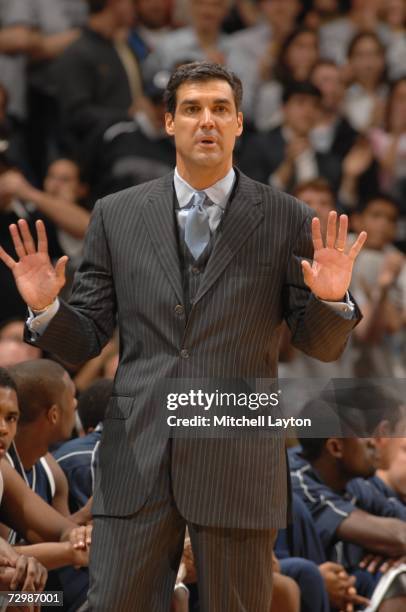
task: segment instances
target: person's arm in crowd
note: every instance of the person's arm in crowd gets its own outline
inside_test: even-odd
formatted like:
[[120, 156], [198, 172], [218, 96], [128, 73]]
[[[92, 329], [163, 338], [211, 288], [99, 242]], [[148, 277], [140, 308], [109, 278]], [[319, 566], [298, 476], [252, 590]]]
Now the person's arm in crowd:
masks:
[[86, 362], [75, 376], [74, 379], [75, 385], [79, 392], [84, 390], [88, 387], [98, 378], [102, 376], [103, 367], [110, 358], [113, 355], [118, 352], [118, 345], [116, 337], [115, 335], [106, 345], [98, 356]]
[[86, 551], [75, 549], [71, 541], [65, 541], [63, 542], [47, 542], [30, 545], [15, 546], [14, 549], [19, 555], [23, 555], [27, 557], [33, 557], [43, 565], [48, 571], [69, 565], [76, 567], [88, 566], [88, 557]]
[[28, 487], [16, 471], [7, 462], [1, 461], [1, 467], [4, 483], [4, 491], [1, 506], [1, 517], [2, 521], [24, 536], [25, 540], [30, 543], [66, 541], [71, 531], [77, 527], [73, 521], [63, 516], [45, 502]]
[[276, 170], [270, 175], [269, 183], [280, 189], [286, 189], [291, 181], [295, 168], [295, 161], [297, 157], [307, 149], [309, 148], [309, 141], [305, 138], [296, 138], [286, 145], [285, 158]]
[[76, 203], [52, 196], [36, 188], [29, 183], [19, 171], [15, 170], [11, 170], [0, 176], [0, 194], [6, 196], [11, 196], [19, 199], [25, 202], [32, 202], [40, 212], [47, 217], [59, 227], [74, 237], [80, 239], [84, 237], [90, 220], [90, 213]]
[[31, 59], [40, 61], [45, 60], [50, 60], [55, 58], [62, 54], [67, 47], [71, 44], [79, 37], [81, 30], [76, 28], [54, 34], [40, 34], [37, 39], [35, 46], [31, 50], [30, 55]]
[[25, 591], [42, 591], [45, 586], [47, 578], [47, 572], [44, 566], [36, 559], [32, 556], [27, 556], [19, 552], [4, 540], [0, 538], [0, 590], [15, 589]]
[[70, 514], [68, 502], [69, 490], [68, 482], [64, 472], [50, 453], [47, 453], [45, 458], [54, 478], [55, 486], [55, 493], [52, 502], [52, 507], [64, 516], [69, 517]]
[[24, 25], [15, 25], [6, 27], [0, 29], [0, 53], [12, 55], [17, 54], [30, 54], [37, 46], [39, 44], [40, 36], [36, 31]]
[[394, 285], [405, 262], [404, 256], [399, 252], [393, 252], [386, 255], [384, 262], [376, 283], [374, 287], [365, 287], [364, 292], [367, 296], [367, 301], [362, 307], [363, 318], [354, 333], [360, 341], [368, 343], [377, 343], [381, 341], [385, 333], [394, 333], [400, 330], [402, 326], [402, 313], [388, 298], [389, 289]]
[[336, 531], [336, 535], [339, 540], [347, 541], [358, 545], [369, 551], [375, 552], [390, 557], [398, 557], [406, 554], [406, 523], [400, 519], [394, 518], [376, 516], [355, 508], [340, 524]]
[[358, 202], [358, 186], [360, 176], [366, 171], [373, 161], [373, 153], [368, 141], [365, 139], [360, 139], [351, 149], [344, 159], [342, 166], [342, 177], [338, 197], [340, 202], [347, 208], [355, 208]]

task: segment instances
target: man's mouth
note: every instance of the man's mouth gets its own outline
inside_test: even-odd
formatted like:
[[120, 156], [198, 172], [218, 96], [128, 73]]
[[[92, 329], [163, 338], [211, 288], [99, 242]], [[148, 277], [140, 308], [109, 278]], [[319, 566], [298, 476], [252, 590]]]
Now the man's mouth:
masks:
[[214, 146], [216, 143], [217, 142], [215, 137], [207, 136], [199, 138], [198, 143], [199, 144], [206, 146]]

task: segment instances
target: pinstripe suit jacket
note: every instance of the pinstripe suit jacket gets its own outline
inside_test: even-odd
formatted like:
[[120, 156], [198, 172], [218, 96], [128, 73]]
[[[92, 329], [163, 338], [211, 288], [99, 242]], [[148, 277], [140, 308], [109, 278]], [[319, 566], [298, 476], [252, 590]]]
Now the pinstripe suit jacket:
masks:
[[[70, 304], [63, 303], [41, 337], [33, 342], [71, 362], [81, 362], [97, 355], [111, 336], [118, 316], [120, 335], [120, 361], [104, 427], [93, 510], [95, 514], [122, 516], [132, 514], [145, 503], [157, 474], [161, 458], [167, 446], [169, 431], [163, 426], [168, 413], [157, 390], [159, 383], [167, 378], [268, 378], [276, 375], [280, 329], [284, 317], [292, 331], [295, 346], [322, 360], [334, 360], [339, 356], [359, 315], [349, 321], [310, 294], [303, 282], [300, 261], [302, 257], [312, 258], [310, 227], [311, 211], [296, 199], [252, 180], [237, 171], [238, 183], [224, 217], [219, 235], [203, 276], [188, 319], [183, 318], [175, 307], [183, 302], [182, 278], [177, 245], [177, 230], [174, 209], [173, 173], [161, 178], [106, 197], [96, 204], [87, 236], [83, 263], [76, 277]], [[285, 523], [287, 488], [283, 439], [172, 439], [172, 481], [175, 500], [183, 516], [197, 524], [235, 528], [277, 528]]]

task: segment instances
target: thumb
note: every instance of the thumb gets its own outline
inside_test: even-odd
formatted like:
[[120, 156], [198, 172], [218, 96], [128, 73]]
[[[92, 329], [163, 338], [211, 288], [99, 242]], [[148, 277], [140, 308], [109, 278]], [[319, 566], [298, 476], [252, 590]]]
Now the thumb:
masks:
[[65, 273], [66, 265], [68, 261], [68, 256], [62, 256], [57, 262], [55, 268], [55, 273], [61, 287], [65, 284]]
[[301, 260], [301, 264], [304, 277], [304, 280], [307, 286], [311, 287], [314, 277], [314, 273], [311, 266], [309, 262], [305, 260]]

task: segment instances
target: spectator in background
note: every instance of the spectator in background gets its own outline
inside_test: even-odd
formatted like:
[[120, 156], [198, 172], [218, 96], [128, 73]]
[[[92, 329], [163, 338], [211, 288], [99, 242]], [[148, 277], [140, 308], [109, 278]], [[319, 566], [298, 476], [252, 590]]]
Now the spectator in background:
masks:
[[[57, 258], [62, 254], [57, 240], [56, 231], [54, 225], [50, 222], [31, 205], [22, 202], [18, 199], [7, 193], [0, 193], [0, 232], [1, 240], [9, 244], [11, 249], [13, 244], [8, 227], [10, 223], [15, 224], [21, 218], [25, 218], [33, 230], [37, 219], [43, 219], [46, 224], [49, 231], [49, 243], [53, 259]], [[11, 318], [18, 317], [24, 318], [27, 313], [26, 307], [21, 300], [12, 283], [12, 279], [6, 267], [0, 262], [0, 285], [2, 288], [2, 299], [0, 303], [0, 324], [5, 321]], [[0, 159], [0, 180], [3, 175], [14, 169], [5, 158]]]
[[388, 69], [389, 79], [397, 79], [405, 75], [406, 67], [406, 4], [404, 0], [386, 0], [382, 4], [381, 8], [383, 21], [386, 23], [390, 30], [390, 40], [386, 50], [386, 58]]
[[[9, 95], [7, 89], [1, 82], [1, 75], [0, 78], [0, 155], [5, 155], [11, 162], [21, 169], [25, 168], [28, 170], [26, 150], [23, 134], [16, 126], [9, 114]], [[1, 66], [1, 58], [0, 63]]]
[[60, 251], [69, 256], [69, 264], [67, 268], [67, 281], [64, 292], [67, 296], [70, 289], [74, 273], [81, 260], [82, 246], [83, 240], [90, 218], [90, 213], [76, 202], [82, 202], [87, 194], [87, 187], [82, 181], [79, 167], [75, 161], [68, 159], [59, 159], [50, 164], [45, 178], [43, 191], [30, 184], [19, 171], [10, 170], [0, 175], [0, 197], [11, 198], [21, 203], [27, 211], [33, 210], [55, 226], [55, 238]]
[[389, 94], [385, 122], [382, 128], [378, 127], [370, 129], [369, 138], [373, 153], [379, 164], [379, 184], [381, 191], [385, 191], [398, 199], [401, 205], [401, 225], [398, 239], [406, 241], [406, 112], [406, 76], [392, 83]]
[[123, 30], [128, 29], [132, 26], [134, 17], [134, 7], [133, 0], [88, 0], [90, 14], [88, 22], [80, 36], [58, 59], [55, 66], [55, 73], [62, 124], [70, 141], [69, 145], [75, 150], [80, 149], [81, 159], [91, 164], [97, 139], [107, 127], [119, 121], [125, 121], [132, 117], [137, 102], [142, 95], [142, 86], [137, 59], [123, 39]]
[[36, 26], [32, 13], [31, 0], [2, 0], [0, 4], [0, 69], [1, 81], [8, 93], [9, 99], [9, 117], [19, 126], [25, 119], [27, 114], [26, 101], [26, 75], [27, 55], [35, 49], [39, 41], [38, 34], [33, 30]]
[[313, 68], [310, 79], [312, 83], [321, 91], [321, 103], [319, 109], [319, 117], [316, 126], [312, 129], [311, 139], [316, 151], [333, 153], [342, 161], [355, 143], [358, 134], [351, 126], [343, 114], [343, 103], [345, 92], [345, 85], [340, 70], [336, 64], [329, 60], [319, 60]]
[[166, 34], [170, 33], [171, 17], [171, 6], [169, 0], [135, 0], [136, 14], [135, 26], [131, 30], [129, 40], [129, 44], [138, 59], [142, 62], [162, 41]]
[[336, 157], [328, 153], [319, 153], [314, 150], [310, 140], [311, 132], [317, 122], [321, 97], [320, 91], [313, 85], [307, 82], [293, 84], [285, 89], [283, 97], [283, 124], [269, 131], [254, 135], [247, 139], [243, 146], [240, 163], [242, 169], [248, 176], [266, 184], [271, 184], [280, 189], [291, 192], [298, 183], [324, 175], [337, 190], [340, 179], [340, 165]]
[[261, 82], [268, 79], [281, 47], [285, 39], [294, 29], [301, 7], [299, 0], [257, 0], [260, 12], [260, 18], [257, 25], [251, 27], [236, 33], [230, 39], [230, 50], [227, 63], [228, 67], [238, 75], [243, 82], [244, 96], [242, 109], [244, 113], [245, 122], [249, 121], [253, 123], [255, 116], [255, 97], [257, 89]]
[[380, 123], [383, 118], [384, 109], [387, 93], [387, 86], [385, 82], [385, 50], [378, 36], [372, 32], [361, 32], [352, 39], [348, 49], [348, 64], [350, 85], [347, 89], [344, 102], [344, 112], [348, 120], [354, 129], [363, 133], [369, 128]]
[[145, 96], [142, 106], [136, 112], [133, 121], [123, 122], [110, 126], [103, 135], [102, 140], [97, 148], [98, 152], [93, 161], [93, 192], [99, 197], [160, 177], [170, 172], [175, 163], [175, 148], [172, 140], [167, 134], [165, 128], [165, 107], [163, 99], [163, 94], [170, 75], [168, 71], [159, 71], [150, 81], [145, 83]]
[[375, 475], [369, 479], [371, 483], [378, 491], [389, 499], [395, 504], [400, 503], [406, 506], [406, 437], [404, 437], [406, 432], [405, 424], [405, 420], [401, 419], [398, 425], [390, 437], [378, 437], [375, 442], [379, 452], [379, 467]]
[[105, 379], [101, 379], [96, 381], [80, 395], [77, 410], [85, 433], [83, 437], [76, 438], [64, 443], [52, 454], [66, 476], [69, 486], [69, 504], [70, 512], [74, 513], [83, 508], [93, 494], [95, 473], [97, 462], [97, 449], [99, 445], [103, 429], [102, 425], [113, 388], [113, 381]]
[[345, 64], [347, 56], [347, 50], [351, 41], [355, 35], [361, 32], [377, 32], [377, 34], [384, 45], [388, 44], [390, 39], [390, 32], [388, 26], [380, 21], [379, 16], [379, 11], [381, 7], [381, 0], [350, 0], [350, 9], [348, 13], [326, 24], [320, 28], [320, 51], [322, 57], [334, 61], [339, 64]]
[[308, 27], [318, 30], [324, 25], [334, 19], [339, 17], [339, 8], [340, 4], [339, 0], [312, 0], [310, 7], [304, 16], [304, 24]]
[[[24, 326], [25, 322], [23, 319], [13, 318], [3, 323], [0, 327], [0, 353], [2, 348], [1, 341], [4, 340], [11, 340], [19, 343], [23, 343]], [[38, 351], [37, 347], [31, 347], [33, 350], [26, 354], [28, 355], [27, 359], [36, 359], [41, 358], [42, 354], [41, 350]], [[26, 347], [28, 346], [25, 342], [24, 345]]]
[[405, 365], [397, 347], [396, 341], [401, 342], [401, 332], [405, 325], [406, 295], [406, 269], [404, 255], [393, 246], [399, 212], [398, 204], [389, 196], [377, 194], [361, 204], [351, 218], [352, 226], [356, 232], [360, 227], [367, 231], [368, 237], [363, 253], [354, 265], [351, 289], [363, 313], [363, 318], [353, 335], [353, 373], [355, 377], [379, 377], [400, 375], [404, 377]]
[[221, 25], [230, 8], [230, 0], [187, 0], [191, 17], [191, 25], [176, 30], [166, 35], [152, 54], [149, 55], [143, 66], [143, 70], [146, 80], [150, 79], [161, 70], [172, 71], [177, 65], [191, 61], [206, 60], [223, 64], [227, 62], [229, 51], [229, 36], [221, 32]]
[[27, 350], [27, 344], [21, 340], [10, 338], [0, 339], [0, 367], [6, 368], [33, 358], [33, 353]]
[[266, 130], [274, 127], [281, 122], [281, 106], [284, 88], [294, 81], [301, 82], [309, 80], [311, 71], [318, 58], [318, 39], [316, 31], [301, 27], [289, 34], [281, 46], [277, 59], [268, 76], [268, 80], [262, 83], [259, 88], [256, 101], [255, 124], [258, 130]]

